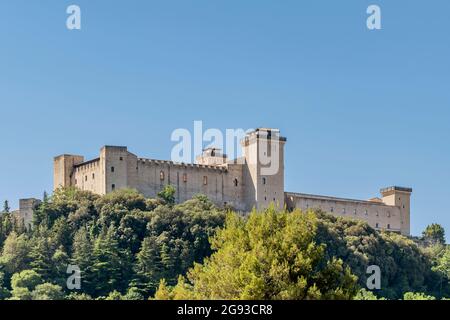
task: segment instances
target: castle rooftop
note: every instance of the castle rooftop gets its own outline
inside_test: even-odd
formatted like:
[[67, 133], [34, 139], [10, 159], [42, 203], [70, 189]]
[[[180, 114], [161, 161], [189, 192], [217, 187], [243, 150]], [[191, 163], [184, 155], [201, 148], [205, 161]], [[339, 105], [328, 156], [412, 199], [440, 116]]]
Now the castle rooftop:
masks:
[[384, 193], [395, 191], [397, 191], [411, 193], [413, 192], [413, 189], [411, 188], [396, 186], [392, 186], [390, 187], [384, 188], [379, 191], [383, 194]]

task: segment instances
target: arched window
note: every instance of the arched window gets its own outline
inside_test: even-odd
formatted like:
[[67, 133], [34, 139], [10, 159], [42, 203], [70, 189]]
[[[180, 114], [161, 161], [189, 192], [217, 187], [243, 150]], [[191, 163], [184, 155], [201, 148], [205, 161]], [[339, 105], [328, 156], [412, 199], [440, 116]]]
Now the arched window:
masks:
[[165, 179], [165, 175], [164, 171], [161, 171], [160, 174], [160, 180], [164, 180]]
[[203, 178], [203, 184], [206, 185], [208, 184], [208, 178], [209, 177], [205, 176]]
[[187, 180], [187, 175], [185, 172], [183, 175], [183, 182], [185, 182], [186, 184]]

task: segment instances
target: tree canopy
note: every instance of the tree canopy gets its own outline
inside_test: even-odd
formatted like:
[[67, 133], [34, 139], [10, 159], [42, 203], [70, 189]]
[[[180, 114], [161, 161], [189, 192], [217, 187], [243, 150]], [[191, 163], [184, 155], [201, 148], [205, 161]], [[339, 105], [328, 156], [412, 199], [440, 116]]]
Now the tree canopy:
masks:
[[[433, 296], [437, 299], [450, 296], [450, 249], [443, 243], [444, 229], [436, 224], [424, 230], [423, 241], [415, 241], [394, 233], [375, 231], [362, 221], [336, 217], [317, 211], [279, 212], [272, 207], [264, 211], [244, 215], [218, 208], [202, 194], [181, 204], [174, 202], [175, 189], [169, 186], [162, 189], [156, 199], [148, 199], [134, 190], [121, 190], [102, 196], [71, 188], [57, 190], [38, 205], [33, 216], [33, 227], [30, 231], [10, 211], [0, 214], [0, 299], [31, 300], [50, 300], [59, 299], [82, 300], [98, 299], [106, 300], [179, 299], [401, 299]], [[381, 290], [367, 291], [367, 268], [370, 264], [381, 267]], [[68, 277], [76, 275], [67, 272], [78, 268], [81, 273], [79, 289], [67, 288]]]

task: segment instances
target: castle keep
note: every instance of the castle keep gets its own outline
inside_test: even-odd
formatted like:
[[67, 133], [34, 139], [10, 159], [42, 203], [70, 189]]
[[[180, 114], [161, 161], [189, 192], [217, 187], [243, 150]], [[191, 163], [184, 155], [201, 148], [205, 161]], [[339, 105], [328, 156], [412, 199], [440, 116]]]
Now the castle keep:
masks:
[[[273, 203], [288, 210], [316, 208], [334, 215], [351, 217], [367, 221], [372, 228], [388, 230], [406, 235], [410, 235], [410, 196], [413, 189], [398, 187], [389, 187], [381, 190], [381, 197], [365, 201], [299, 193], [285, 192], [284, 185], [284, 147], [287, 139], [281, 136], [279, 130], [261, 128], [247, 134], [241, 142], [243, 158], [229, 159], [217, 149], [211, 148], [207, 149], [197, 159], [196, 164], [176, 163], [169, 161], [139, 158], [124, 147], [112, 146], [103, 147], [98, 158], [86, 162], [83, 156], [73, 155], [62, 155], [54, 158], [54, 188], [74, 186], [80, 189], [103, 195], [119, 189], [128, 188], [136, 189], [147, 197], [155, 197], [167, 185], [173, 185], [176, 189], [176, 202], [183, 202], [200, 193], [205, 195], [219, 206], [230, 206], [239, 211], [249, 211], [254, 208], [262, 209]], [[271, 173], [268, 169], [276, 162], [276, 171]], [[266, 158], [270, 159], [272, 163], [267, 163]]]

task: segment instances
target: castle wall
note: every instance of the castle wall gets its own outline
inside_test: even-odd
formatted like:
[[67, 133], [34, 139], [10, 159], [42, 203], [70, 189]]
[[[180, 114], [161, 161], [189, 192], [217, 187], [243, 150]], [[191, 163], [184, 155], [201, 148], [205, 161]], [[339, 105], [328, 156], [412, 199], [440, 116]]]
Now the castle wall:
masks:
[[363, 220], [367, 222], [372, 228], [379, 230], [386, 230], [401, 233], [401, 213], [399, 207], [387, 205], [379, 202], [365, 201], [345, 199], [330, 197], [291, 193], [286, 193], [286, 205], [289, 210], [296, 208], [304, 210], [313, 209], [319, 209], [330, 214], [337, 216], [343, 216]]
[[129, 187], [135, 188], [146, 196], [153, 198], [167, 185], [173, 185], [176, 189], [176, 202], [182, 202], [188, 200], [197, 194], [204, 194], [212, 201], [220, 206], [229, 205], [239, 210], [244, 210], [244, 205], [241, 200], [243, 191], [242, 174], [242, 166], [236, 165], [223, 166], [219, 167], [215, 166], [208, 166], [192, 164], [175, 164], [171, 162], [145, 159], [139, 159], [137, 163], [137, 185], [130, 184]]
[[74, 167], [73, 170], [73, 177], [72, 175], [71, 185], [85, 191], [90, 191], [97, 194], [104, 194], [102, 186], [103, 186], [102, 180], [104, 176], [102, 167], [100, 159], [95, 159], [97, 160], [90, 161]]

